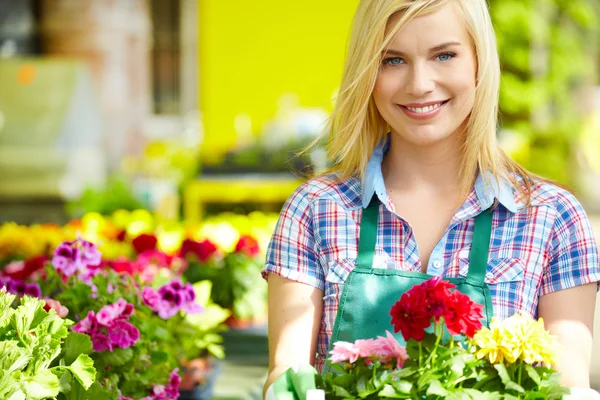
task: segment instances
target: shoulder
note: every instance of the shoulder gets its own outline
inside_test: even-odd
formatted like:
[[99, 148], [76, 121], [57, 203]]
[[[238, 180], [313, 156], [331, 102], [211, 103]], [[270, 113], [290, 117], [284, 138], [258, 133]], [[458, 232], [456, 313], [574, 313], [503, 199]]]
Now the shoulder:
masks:
[[360, 207], [361, 203], [362, 186], [359, 179], [355, 178], [351, 178], [343, 180], [336, 174], [330, 174], [312, 178], [300, 185], [289, 198], [287, 203], [288, 207], [292, 205], [300, 206], [301, 205], [305, 208], [312, 205], [316, 202], [323, 201], [332, 201], [337, 203], [343, 207], [349, 209]]
[[531, 207], [547, 207], [551, 210], [550, 214], [554, 216], [554, 219], [558, 224], [571, 222], [576, 223], [583, 221], [587, 221], [587, 215], [582, 205], [575, 195], [569, 190], [551, 182], [536, 178], [531, 192]]

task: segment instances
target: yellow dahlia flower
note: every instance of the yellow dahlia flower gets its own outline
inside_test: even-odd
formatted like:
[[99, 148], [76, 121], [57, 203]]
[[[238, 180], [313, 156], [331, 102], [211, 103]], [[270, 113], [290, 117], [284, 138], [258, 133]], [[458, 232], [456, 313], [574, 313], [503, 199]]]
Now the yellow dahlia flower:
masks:
[[528, 364], [542, 362], [547, 365], [555, 365], [557, 357], [558, 344], [556, 338], [546, 330], [542, 319], [535, 320], [524, 314], [516, 314], [502, 322], [493, 318], [489, 329], [483, 328], [475, 334], [471, 342], [474, 346], [473, 350], [479, 359], [487, 357], [491, 363], [499, 363], [503, 362], [514, 363], [519, 359]]

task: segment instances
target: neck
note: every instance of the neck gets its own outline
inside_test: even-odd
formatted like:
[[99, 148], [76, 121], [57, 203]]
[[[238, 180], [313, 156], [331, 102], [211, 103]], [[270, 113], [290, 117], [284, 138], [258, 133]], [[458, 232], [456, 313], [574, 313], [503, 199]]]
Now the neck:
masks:
[[392, 132], [391, 137], [390, 147], [384, 158], [382, 171], [387, 190], [407, 192], [420, 192], [425, 191], [439, 193], [456, 193], [460, 185], [459, 169], [460, 165], [460, 144], [456, 137], [460, 135], [453, 135], [445, 141], [431, 146], [415, 146], [402, 140], [401, 136]]

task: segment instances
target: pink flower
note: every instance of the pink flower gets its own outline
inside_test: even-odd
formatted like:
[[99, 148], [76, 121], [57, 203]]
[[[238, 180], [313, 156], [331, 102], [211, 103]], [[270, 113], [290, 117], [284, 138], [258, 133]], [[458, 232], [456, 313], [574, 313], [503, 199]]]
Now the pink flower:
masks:
[[331, 357], [329, 358], [332, 363], [348, 362], [352, 363], [356, 362], [360, 355], [360, 350], [355, 347], [353, 343], [343, 341], [339, 341], [334, 344], [334, 348], [330, 352]]
[[96, 318], [99, 324], [106, 326], [111, 326], [113, 321], [123, 321], [127, 320], [132, 315], [134, 306], [123, 299], [119, 299], [116, 303], [109, 305], [104, 306], [101, 310], [97, 313]]
[[44, 310], [49, 311], [50, 309], [54, 309], [57, 315], [62, 318], [66, 318], [69, 312], [68, 308], [62, 305], [61, 304], [58, 300], [50, 299], [51, 298], [46, 298], [44, 299], [45, 303]]
[[376, 346], [375, 355], [384, 359], [396, 359], [396, 368], [398, 369], [402, 368], [404, 362], [408, 357], [405, 347], [401, 346], [395, 338], [390, 332], [386, 330], [386, 337], [379, 336], [376, 340]]
[[89, 335], [92, 341], [94, 351], [98, 352], [105, 351], [112, 351], [115, 347], [128, 348], [134, 345], [140, 339], [140, 333], [138, 329], [128, 321], [133, 311], [134, 306], [121, 299], [115, 303], [105, 306], [96, 315], [93, 311], [89, 311], [87, 316], [72, 327], [73, 332], [83, 333]]

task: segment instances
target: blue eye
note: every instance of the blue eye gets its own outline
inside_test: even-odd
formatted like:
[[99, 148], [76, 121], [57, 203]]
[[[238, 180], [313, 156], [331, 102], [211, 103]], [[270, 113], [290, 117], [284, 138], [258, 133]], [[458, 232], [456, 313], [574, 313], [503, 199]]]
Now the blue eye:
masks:
[[387, 58], [382, 61], [382, 64], [387, 65], [393, 66], [400, 65], [404, 63], [404, 61], [402, 58], [398, 57], [389, 57], [391, 58]]
[[449, 61], [455, 57], [456, 57], [456, 53], [450, 52], [445, 52], [436, 56], [436, 60], [443, 62], [445, 62]]

